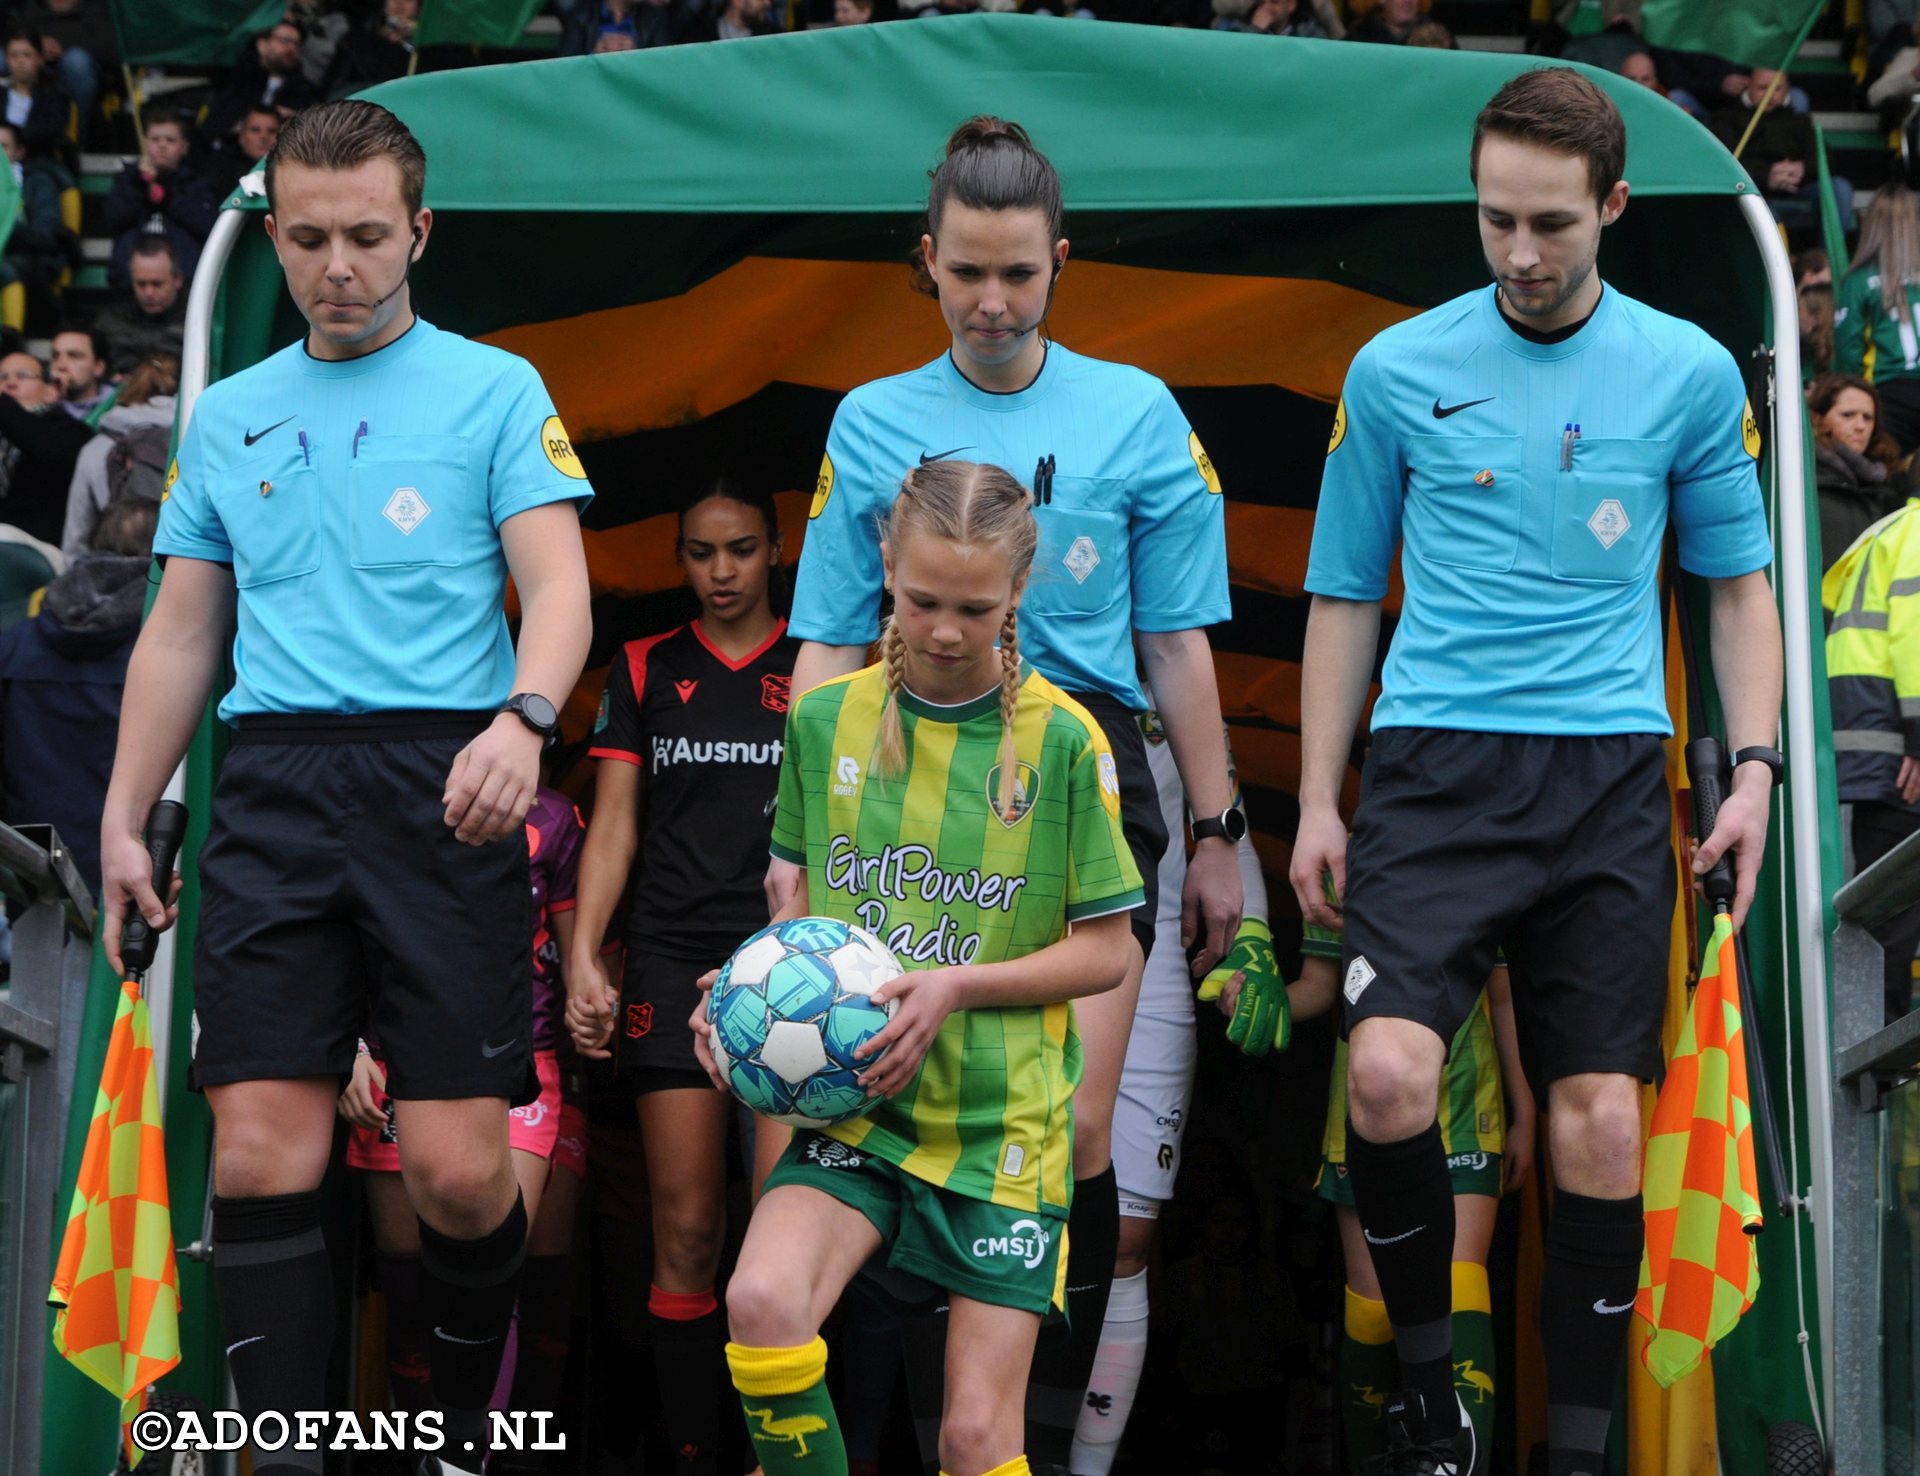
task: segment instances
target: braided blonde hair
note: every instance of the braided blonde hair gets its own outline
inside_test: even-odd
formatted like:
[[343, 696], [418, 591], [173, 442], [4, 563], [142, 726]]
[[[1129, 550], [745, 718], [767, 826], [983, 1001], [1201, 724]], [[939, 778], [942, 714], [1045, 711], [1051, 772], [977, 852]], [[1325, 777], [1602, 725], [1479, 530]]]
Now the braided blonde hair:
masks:
[[[943, 460], [910, 469], [883, 524], [882, 538], [895, 553], [908, 532], [930, 535], [959, 545], [999, 545], [1005, 548], [1012, 583], [1019, 587], [1030, 570], [1038, 539], [1030, 491], [1008, 472], [994, 465]], [[1020, 683], [1017, 605], [1010, 605], [1000, 632], [1002, 741], [997, 809], [1010, 824], [1017, 816], [1018, 767], [1014, 733]], [[887, 693], [876, 744], [875, 769], [883, 776], [896, 777], [905, 767], [905, 741], [898, 700], [906, 676], [906, 643], [896, 618], [890, 618], [881, 640], [881, 658]]]

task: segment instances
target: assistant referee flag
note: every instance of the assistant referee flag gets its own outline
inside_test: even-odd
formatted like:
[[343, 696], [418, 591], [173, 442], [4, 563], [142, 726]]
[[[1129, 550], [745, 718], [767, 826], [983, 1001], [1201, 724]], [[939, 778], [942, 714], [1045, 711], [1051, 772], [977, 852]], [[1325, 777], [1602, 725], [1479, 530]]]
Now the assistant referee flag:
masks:
[[[152, 1042], [147, 1007], [137, 980], [124, 981], [49, 1301], [57, 1309], [52, 1336], [57, 1351], [122, 1401], [122, 1432], [143, 1409], [150, 1386], [180, 1362], [179, 1299], [157, 1081], [152, 1068]], [[128, 1439], [128, 1460], [136, 1465], [142, 1453]]]
[[1646, 1239], [1635, 1311], [1653, 1327], [1640, 1355], [1648, 1372], [1665, 1388], [1693, 1370], [1754, 1301], [1760, 1282], [1754, 1236], [1762, 1227], [1748, 1095], [1748, 1083], [1732, 920], [1724, 911], [1717, 916], [1701, 972], [1654, 1111], [1646, 1153], [1644, 1184]]

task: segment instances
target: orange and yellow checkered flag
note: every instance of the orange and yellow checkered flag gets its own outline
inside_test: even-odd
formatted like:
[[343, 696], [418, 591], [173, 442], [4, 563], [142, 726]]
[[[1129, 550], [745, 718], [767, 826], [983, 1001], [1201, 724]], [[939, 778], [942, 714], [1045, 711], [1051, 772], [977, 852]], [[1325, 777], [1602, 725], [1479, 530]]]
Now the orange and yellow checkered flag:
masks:
[[1654, 1111], [1646, 1153], [1644, 1200], [1647, 1231], [1635, 1311], [1652, 1326], [1641, 1356], [1647, 1371], [1665, 1388], [1693, 1370], [1753, 1302], [1760, 1282], [1753, 1236], [1761, 1227], [1733, 927], [1730, 915], [1721, 912], [1708, 943], [1704, 965]]
[[[178, 1289], [157, 1082], [152, 1069], [152, 1044], [147, 1007], [136, 980], [124, 981], [49, 1300], [57, 1310], [53, 1333], [54, 1346], [70, 1362], [121, 1400], [123, 1428], [144, 1408], [151, 1385], [180, 1362]], [[140, 1458], [128, 1441], [130, 1462]]]

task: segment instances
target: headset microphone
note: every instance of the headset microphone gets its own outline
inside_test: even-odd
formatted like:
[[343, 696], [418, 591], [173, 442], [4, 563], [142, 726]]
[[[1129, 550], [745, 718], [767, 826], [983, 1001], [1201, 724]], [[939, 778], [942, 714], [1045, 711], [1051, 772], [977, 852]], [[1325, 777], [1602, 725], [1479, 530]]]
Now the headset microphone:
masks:
[[373, 310], [377, 310], [409, 284], [411, 266], [422, 241], [423, 233], [419, 227], [415, 226], [412, 233], [412, 244], [409, 248], [401, 279], [389, 292], [373, 300], [369, 307]]

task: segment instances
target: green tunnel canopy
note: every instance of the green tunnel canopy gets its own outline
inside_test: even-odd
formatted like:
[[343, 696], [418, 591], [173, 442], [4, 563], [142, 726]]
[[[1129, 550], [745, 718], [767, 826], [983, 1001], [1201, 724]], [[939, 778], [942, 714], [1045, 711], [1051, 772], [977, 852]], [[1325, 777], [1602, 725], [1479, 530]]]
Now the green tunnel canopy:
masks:
[[[1472, 197], [1462, 140], [1489, 95], [1534, 58], [1107, 24], [1067, 24], [1040, 17], [981, 15], [439, 73], [371, 89], [366, 96], [391, 106], [430, 144], [429, 203], [440, 209], [503, 211], [914, 212], [924, 204], [927, 171], [957, 120], [995, 111], [1023, 122], [1063, 173], [1073, 210], [1252, 209], [1460, 201]], [[1751, 187], [1743, 171], [1701, 125], [1652, 92], [1606, 73], [1589, 71], [1618, 100], [1632, 139], [1628, 175], [1638, 194], [1732, 194]], [[1290, 144], [1302, 121], [1338, 119], [1336, 135]]]

